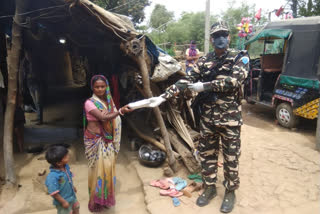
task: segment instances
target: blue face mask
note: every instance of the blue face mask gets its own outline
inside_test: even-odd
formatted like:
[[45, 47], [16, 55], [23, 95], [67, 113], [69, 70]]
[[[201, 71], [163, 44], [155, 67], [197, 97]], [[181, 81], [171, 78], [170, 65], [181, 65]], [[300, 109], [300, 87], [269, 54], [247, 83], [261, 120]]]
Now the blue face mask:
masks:
[[225, 37], [221, 36], [219, 37], [214, 39], [212, 43], [215, 48], [219, 49], [223, 49], [227, 48], [229, 42], [228, 37]]

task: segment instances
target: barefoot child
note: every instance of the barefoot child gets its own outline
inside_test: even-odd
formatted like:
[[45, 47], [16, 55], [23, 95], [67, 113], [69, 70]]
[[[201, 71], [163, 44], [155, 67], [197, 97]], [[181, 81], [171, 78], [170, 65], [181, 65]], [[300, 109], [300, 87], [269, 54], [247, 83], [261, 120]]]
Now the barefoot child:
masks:
[[69, 165], [67, 164], [69, 161], [69, 156], [67, 148], [61, 145], [55, 145], [50, 147], [49, 147], [47, 151], [45, 156], [47, 161], [51, 164], [50, 171], [46, 179], [45, 183], [48, 189], [48, 193], [54, 198], [53, 204], [56, 206], [58, 214], [79, 214], [79, 203], [76, 198], [76, 190], [73, 185], [72, 176]]

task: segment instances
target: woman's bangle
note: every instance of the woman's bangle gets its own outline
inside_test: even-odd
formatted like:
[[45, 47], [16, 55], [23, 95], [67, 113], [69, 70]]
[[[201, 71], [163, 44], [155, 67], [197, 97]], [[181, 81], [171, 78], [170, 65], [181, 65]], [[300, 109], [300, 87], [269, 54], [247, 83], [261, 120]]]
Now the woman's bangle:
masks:
[[119, 110], [119, 113], [122, 117], [124, 115], [121, 110], [121, 107]]

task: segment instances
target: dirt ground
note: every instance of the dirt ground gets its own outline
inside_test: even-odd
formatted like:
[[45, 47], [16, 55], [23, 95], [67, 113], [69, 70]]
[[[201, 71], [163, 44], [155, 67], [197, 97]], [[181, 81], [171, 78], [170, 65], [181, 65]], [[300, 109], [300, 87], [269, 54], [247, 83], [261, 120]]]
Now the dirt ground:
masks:
[[[243, 114], [245, 122], [242, 128], [242, 149], [240, 161], [240, 174], [241, 184], [239, 189], [236, 193], [237, 197], [237, 205], [232, 213], [245, 214], [257, 213], [266, 214], [298, 214], [302, 213], [317, 214], [320, 212], [319, 196], [320, 190], [320, 165], [319, 152], [315, 151], [315, 125], [314, 121], [302, 121], [298, 129], [290, 130], [281, 127], [276, 124], [274, 117], [273, 110], [262, 106], [253, 106], [245, 104], [243, 110]], [[194, 205], [199, 193], [193, 193], [193, 198], [180, 197], [181, 203], [180, 207], [174, 207], [170, 198], [159, 196], [159, 190], [148, 185], [149, 181], [157, 178], [162, 177], [161, 171], [143, 167], [132, 157], [132, 162], [136, 168], [138, 173], [144, 184], [145, 195], [148, 211], [153, 214], [158, 214], [163, 213], [163, 206], [168, 214], [175, 213], [219, 213], [219, 209], [223, 198], [224, 188], [222, 185], [223, 177], [223, 171], [220, 167], [218, 174], [218, 184], [217, 182], [218, 195], [208, 206], [201, 208]], [[186, 179], [187, 173], [183, 170], [177, 175]]]
[[[46, 193], [44, 184], [45, 176], [38, 176], [38, 172], [42, 169], [48, 169], [49, 165], [47, 164], [43, 154], [37, 155], [30, 155], [25, 154], [16, 156], [16, 164], [25, 165], [20, 169], [18, 169], [19, 183], [21, 185], [15, 197], [10, 202], [4, 203], [4, 199], [0, 201], [0, 213], [5, 214], [20, 214], [24, 213], [33, 214], [55, 214], [56, 210], [52, 204], [52, 198], [48, 195]], [[135, 169], [129, 162], [125, 153], [125, 149], [124, 147], [118, 158], [116, 168], [117, 175], [116, 194], [116, 206], [102, 213], [116, 213], [123, 214], [127, 213], [140, 214], [148, 213], [144, 201], [144, 197], [141, 180], [139, 179]], [[75, 142], [70, 150], [72, 158], [70, 163], [71, 169], [75, 175], [73, 179], [78, 192], [77, 193], [77, 197], [80, 203], [80, 213], [90, 213], [87, 208], [88, 199], [87, 174], [87, 163], [84, 157], [84, 151], [79, 138], [79, 142]], [[2, 199], [6, 198], [2, 194]]]
[[[315, 149], [315, 121], [303, 121], [297, 129], [291, 130], [283, 128], [276, 124], [273, 110], [263, 106], [243, 104], [243, 110], [244, 124], [242, 128], [242, 148], [240, 160], [240, 188], [236, 191], [237, 198], [236, 207], [232, 213], [237, 214], [259, 213], [264, 214], [298, 214], [302, 213], [315, 214], [320, 213], [320, 162], [319, 153]], [[219, 168], [217, 189], [219, 194], [208, 206], [201, 208], [196, 206], [195, 201], [199, 193], [193, 193], [193, 198], [180, 197], [181, 204], [178, 208], [173, 206], [171, 198], [158, 195], [160, 190], [148, 185], [151, 180], [163, 177], [163, 170], [159, 168], [148, 168], [141, 165], [137, 159], [137, 152], [127, 150], [129, 140], [124, 138], [121, 152], [119, 156], [116, 168], [117, 172], [117, 181], [116, 194], [117, 206], [104, 213], [149, 213], [154, 214], [169, 213], [218, 213], [221, 203], [224, 191], [222, 184], [223, 178], [223, 169]], [[52, 214], [56, 212], [52, 204], [52, 199], [45, 192], [43, 185], [44, 177], [37, 175], [40, 169], [48, 169], [48, 165], [44, 159], [42, 154], [38, 155], [24, 154], [15, 154], [16, 168], [21, 186], [13, 199], [7, 202], [6, 198], [10, 196], [3, 187], [1, 192], [0, 207], [0, 213], [9, 214], [31, 213], [36, 214]], [[73, 157], [71, 167], [75, 174], [74, 182], [78, 189], [78, 196], [81, 206], [81, 213], [89, 213], [87, 206], [88, 195], [87, 190], [87, 167], [81, 140], [76, 140], [70, 150]], [[182, 167], [176, 176], [187, 178], [187, 171]]]
[[[242, 128], [242, 148], [240, 160], [240, 176], [241, 182], [239, 190], [236, 192], [237, 198], [237, 205], [232, 213], [247, 214], [255, 213], [268, 214], [298, 214], [302, 213], [315, 214], [320, 213], [319, 192], [320, 194], [320, 165], [319, 152], [315, 151], [315, 121], [302, 121], [298, 129], [290, 130], [283, 128], [276, 124], [273, 110], [263, 106], [243, 104], [243, 115], [245, 123]], [[167, 213], [208, 213], [212, 212], [219, 213], [219, 209], [221, 204], [224, 192], [224, 187], [222, 186], [223, 176], [223, 171], [220, 167], [218, 174], [218, 184], [217, 182], [218, 195], [208, 206], [201, 208], [194, 205], [199, 193], [194, 193], [192, 199], [182, 196], [180, 199], [182, 204], [178, 207], [174, 207], [170, 198], [159, 196], [159, 190], [148, 185], [149, 181], [157, 178], [162, 177], [161, 171], [143, 167], [133, 157], [132, 162], [136, 168], [138, 173], [144, 184], [145, 195], [148, 211], [153, 214], [164, 213], [161, 207], [165, 207]], [[182, 171], [177, 175], [184, 178], [187, 176], [185, 171]]]

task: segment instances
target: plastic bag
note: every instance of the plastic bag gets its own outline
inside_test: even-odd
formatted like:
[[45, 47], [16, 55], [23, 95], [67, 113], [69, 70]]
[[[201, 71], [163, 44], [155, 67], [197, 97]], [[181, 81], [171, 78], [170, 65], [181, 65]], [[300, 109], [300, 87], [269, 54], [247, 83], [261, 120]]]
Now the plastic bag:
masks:
[[160, 82], [166, 80], [172, 75], [182, 69], [180, 63], [169, 55], [165, 54], [164, 54], [160, 52], [159, 59], [158, 57], [159, 63], [156, 67], [155, 66], [154, 72], [151, 78], [151, 81], [156, 82]]

